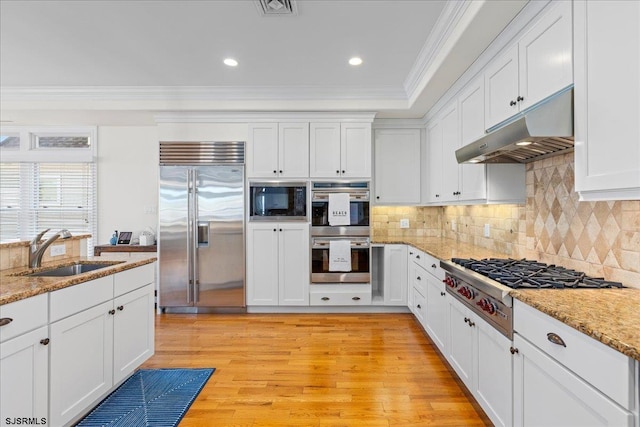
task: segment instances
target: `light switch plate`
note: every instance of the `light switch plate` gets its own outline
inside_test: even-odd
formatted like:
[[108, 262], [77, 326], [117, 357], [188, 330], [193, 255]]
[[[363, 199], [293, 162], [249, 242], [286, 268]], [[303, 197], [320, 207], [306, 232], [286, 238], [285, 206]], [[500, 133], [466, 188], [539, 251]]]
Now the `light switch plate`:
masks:
[[490, 225], [488, 224], [484, 224], [484, 237], [490, 237]]
[[400, 228], [409, 228], [409, 219], [401, 219], [400, 222]]
[[50, 256], [58, 256], [66, 254], [66, 246], [63, 244], [59, 245], [52, 245], [50, 248]]

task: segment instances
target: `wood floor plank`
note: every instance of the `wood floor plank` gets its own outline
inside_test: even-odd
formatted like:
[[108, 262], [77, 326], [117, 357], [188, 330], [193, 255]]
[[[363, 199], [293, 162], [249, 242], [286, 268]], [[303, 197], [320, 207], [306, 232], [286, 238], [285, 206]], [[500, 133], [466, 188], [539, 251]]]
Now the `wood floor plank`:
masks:
[[311, 427], [338, 426], [491, 426], [488, 419], [448, 366], [411, 314], [163, 314], [156, 317], [156, 354], [142, 367], [149, 368], [196, 367], [215, 367], [216, 371], [182, 420], [180, 426], [258, 427], [263, 426], [307, 426]]

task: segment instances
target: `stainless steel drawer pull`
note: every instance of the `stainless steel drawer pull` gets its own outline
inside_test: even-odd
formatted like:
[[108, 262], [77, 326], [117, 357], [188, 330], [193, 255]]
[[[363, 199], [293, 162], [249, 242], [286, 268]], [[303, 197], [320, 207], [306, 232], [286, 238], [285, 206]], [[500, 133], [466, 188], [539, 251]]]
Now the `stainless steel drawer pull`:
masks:
[[552, 332], [548, 333], [547, 334], [547, 338], [551, 343], [565, 347], [566, 347], [566, 345], [562, 338], [558, 335]]
[[12, 322], [14, 320], [11, 318], [1, 318], [0, 321], [0, 326], [4, 326]]

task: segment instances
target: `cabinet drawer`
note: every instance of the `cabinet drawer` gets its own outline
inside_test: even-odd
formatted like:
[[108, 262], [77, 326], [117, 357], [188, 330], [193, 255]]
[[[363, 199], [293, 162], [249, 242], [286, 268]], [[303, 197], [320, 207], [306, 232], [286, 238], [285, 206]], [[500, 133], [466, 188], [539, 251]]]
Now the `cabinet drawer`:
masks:
[[7, 324], [0, 327], [0, 342], [4, 341], [47, 324], [48, 320], [48, 294], [41, 294], [36, 296], [0, 306], [0, 319], [11, 319], [11, 321], [5, 320]]
[[408, 258], [415, 264], [423, 268], [426, 268], [426, 254], [422, 251], [411, 246], [409, 246], [408, 251]]
[[115, 274], [114, 281], [114, 296], [118, 296], [139, 288], [155, 281], [155, 263], [145, 265], [120, 272]]
[[408, 258], [414, 262], [412, 263], [421, 267], [440, 280], [444, 279], [445, 275], [444, 271], [439, 267], [440, 263], [439, 259], [416, 248], [409, 245]]
[[412, 287], [418, 291], [423, 297], [426, 296], [426, 288], [428, 277], [427, 278], [428, 273], [425, 269], [413, 263], [409, 269], [409, 280]]
[[[514, 330], [547, 354], [588, 382], [622, 406], [628, 409], [633, 408], [634, 382], [634, 367], [633, 360], [619, 352], [518, 300], [514, 300]], [[566, 346], [552, 343], [547, 334], [555, 334], [560, 337]]]
[[310, 292], [310, 305], [314, 306], [323, 305], [331, 306], [336, 305], [342, 306], [349, 305], [353, 306], [358, 305], [371, 305], [371, 286], [367, 284], [365, 285], [312, 285]]
[[113, 275], [109, 275], [104, 277], [55, 291], [50, 293], [50, 323], [84, 310], [109, 300], [113, 299]]
[[416, 288], [413, 288], [412, 293], [413, 291], [413, 305], [411, 308], [412, 312], [422, 325], [424, 326], [425, 322], [426, 306], [426, 300], [424, 296], [420, 294]]

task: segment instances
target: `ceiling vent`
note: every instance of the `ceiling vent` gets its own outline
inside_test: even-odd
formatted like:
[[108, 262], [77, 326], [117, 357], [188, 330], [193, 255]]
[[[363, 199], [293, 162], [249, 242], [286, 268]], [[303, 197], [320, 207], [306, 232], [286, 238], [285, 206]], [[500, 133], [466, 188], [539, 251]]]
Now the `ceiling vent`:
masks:
[[278, 16], [297, 15], [297, 9], [295, 4], [295, 0], [255, 0], [256, 5], [260, 14], [263, 16]]

